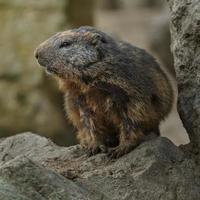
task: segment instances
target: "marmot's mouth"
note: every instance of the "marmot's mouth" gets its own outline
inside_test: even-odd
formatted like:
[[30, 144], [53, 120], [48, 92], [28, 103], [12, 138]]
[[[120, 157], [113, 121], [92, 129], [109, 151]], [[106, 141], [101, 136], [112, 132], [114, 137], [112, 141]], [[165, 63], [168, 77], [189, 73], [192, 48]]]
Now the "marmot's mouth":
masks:
[[46, 73], [52, 75], [53, 74], [58, 75], [58, 71], [54, 68], [50, 67], [46, 67], [45, 70]]

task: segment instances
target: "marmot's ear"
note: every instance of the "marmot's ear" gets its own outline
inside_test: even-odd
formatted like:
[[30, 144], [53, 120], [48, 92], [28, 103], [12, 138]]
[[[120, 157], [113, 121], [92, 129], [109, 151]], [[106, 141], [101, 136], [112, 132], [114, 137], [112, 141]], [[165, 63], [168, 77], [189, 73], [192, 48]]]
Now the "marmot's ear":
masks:
[[97, 33], [94, 33], [92, 36], [92, 37], [91, 41], [93, 45], [96, 45], [100, 43], [106, 43], [105, 38], [101, 35]]

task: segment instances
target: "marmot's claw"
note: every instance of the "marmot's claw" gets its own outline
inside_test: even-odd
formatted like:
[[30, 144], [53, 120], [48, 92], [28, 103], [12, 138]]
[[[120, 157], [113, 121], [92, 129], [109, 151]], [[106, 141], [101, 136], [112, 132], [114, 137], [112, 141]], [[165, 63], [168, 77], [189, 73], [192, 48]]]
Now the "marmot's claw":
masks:
[[107, 154], [109, 158], [114, 159], [116, 159], [130, 152], [134, 147], [134, 145], [123, 145], [110, 149], [109, 150]]
[[87, 151], [88, 156], [92, 156], [99, 153], [106, 153], [107, 151], [107, 150], [106, 146], [102, 145], [98, 145], [100, 146], [93, 146], [88, 148]]
[[107, 153], [108, 152], [108, 148], [104, 145], [100, 145], [99, 148], [101, 149], [101, 153]]

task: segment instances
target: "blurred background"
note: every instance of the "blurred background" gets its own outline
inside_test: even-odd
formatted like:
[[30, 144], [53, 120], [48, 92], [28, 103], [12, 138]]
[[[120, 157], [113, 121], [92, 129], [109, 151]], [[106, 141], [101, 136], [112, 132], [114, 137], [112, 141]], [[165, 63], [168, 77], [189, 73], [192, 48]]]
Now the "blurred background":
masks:
[[[38, 65], [34, 56], [34, 49], [43, 41], [56, 32], [84, 25], [89, 25], [94, 26], [116, 37], [134, 44], [145, 49], [153, 55], [168, 73], [173, 83], [174, 89], [176, 91], [175, 73], [173, 66], [173, 59], [170, 51], [169, 12], [168, 8], [164, 0], [0, 0], [0, 137], [5, 137], [27, 131], [31, 131], [50, 138], [58, 144], [68, 146], [76, 143], [75, 136], [76, 131], [66, 119], [63, 107], [63, 100], [62, 95], [59, 91], [55, 80], [51, 77], [46, 75]], [[166, 121], [161, 124], [161, 134], [168, 137], [178, 145], [187, 143], [189, 141], [176, 110], [175, 102], [172, 112]]]

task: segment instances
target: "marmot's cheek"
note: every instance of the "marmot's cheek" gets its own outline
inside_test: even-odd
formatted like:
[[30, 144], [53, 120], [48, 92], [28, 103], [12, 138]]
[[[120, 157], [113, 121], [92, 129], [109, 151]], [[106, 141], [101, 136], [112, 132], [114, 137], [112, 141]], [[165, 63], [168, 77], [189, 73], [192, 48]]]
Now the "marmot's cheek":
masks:
[[87, 64], [94, 63], [98, 61], [98, 53], [95, 49], [91, 48], [92, 49], [88, 49], [84, 52], [82, 56], [85, 61], [87, 61], [86, 65]]
[[79, 68], [81, 68], [89, 66], [89, 65], [98, 61], [98, 53], [94, 47], [88, 46], [74, 46], [72, 50], [71, 48], [71, 52], [75, 52], [72, 54], [71, 55], [69, 59], [69, 62], [73, 65]]
[[55, 75], [56, 76], [60, 76], [58, 77], [65, 75], [63, 74], [67, 73], [68, 70], [65, 69], [65, 65], [64, 64], [56, 63], [51, 64], [53, 65], [48, 65], [45, 70], [47, 74]]

